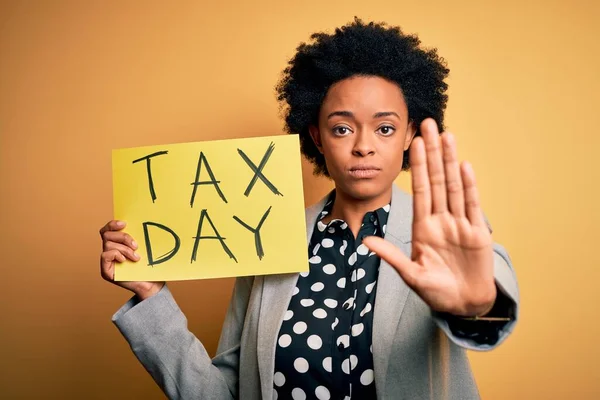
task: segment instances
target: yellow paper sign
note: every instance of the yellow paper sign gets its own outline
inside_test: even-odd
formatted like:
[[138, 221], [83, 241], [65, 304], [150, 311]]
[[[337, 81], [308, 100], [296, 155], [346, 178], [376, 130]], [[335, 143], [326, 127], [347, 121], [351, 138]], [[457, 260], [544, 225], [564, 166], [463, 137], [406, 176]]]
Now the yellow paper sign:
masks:
[[113, 150], [114, 219], [127, 221], [126, 232], [132, 235], [138, 244], [139, 262], [125, 262], [116, 266], [115, 279], [121, 281], [155, 281], [197, 279], [299, 272], [308, 270], [308, 261], [299, 140], [297, 135], [225, 140]]

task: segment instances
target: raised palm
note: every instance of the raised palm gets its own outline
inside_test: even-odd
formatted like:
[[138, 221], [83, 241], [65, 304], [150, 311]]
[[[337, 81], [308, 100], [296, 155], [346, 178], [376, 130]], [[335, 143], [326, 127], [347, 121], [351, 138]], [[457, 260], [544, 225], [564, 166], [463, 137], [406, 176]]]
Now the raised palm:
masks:
[[468, 163], [459, 164], [456, 154], [456, 148], [453, 136], [447, 131], [440, 136], [435, 121], [428, 119], [421, 124], [422, 137], [415, 138], [410, 149], [414, 209], [412, 232], [412, 255], [410, 259], [391, 243], [376, 237], [365, 238], [365, 244], [396, 269], [404, 280], [433, 310], [467, 316], [481, 315], [489, 311], [496, 297], [496, 290], [493, 273], [493, 251], [491, 234], [479, 205], [479, 198], [473, 170]]

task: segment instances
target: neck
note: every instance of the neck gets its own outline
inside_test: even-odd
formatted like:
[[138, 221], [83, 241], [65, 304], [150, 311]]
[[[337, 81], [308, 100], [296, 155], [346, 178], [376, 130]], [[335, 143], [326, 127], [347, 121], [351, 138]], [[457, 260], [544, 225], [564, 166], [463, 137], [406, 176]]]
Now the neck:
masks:
[[379, 195], [371, 198], [361, 199], [357, 199], [341, 191], [336, 188], [336, 195], [331, 214], [325, 218], [323, 222], [328, 222], [334, 219], [340, 219], [345, 221], [348, 225], [354, 236], [357, 237], [359, 231], [365, 214], [370, 211], [373, 211], [388, 204], [391, 201], [392, 187]]

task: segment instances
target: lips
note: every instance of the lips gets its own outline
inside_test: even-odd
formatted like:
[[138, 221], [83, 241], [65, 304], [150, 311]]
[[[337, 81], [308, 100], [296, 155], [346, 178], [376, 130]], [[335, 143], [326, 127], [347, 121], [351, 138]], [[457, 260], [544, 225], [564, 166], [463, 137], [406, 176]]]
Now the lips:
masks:
[[367, 179], [376, 177], [382, 170], [378, 167], [373, 165], [358, 165], [352, 167], [348, 170], [350, 175], [356, 178], [361, 179]]

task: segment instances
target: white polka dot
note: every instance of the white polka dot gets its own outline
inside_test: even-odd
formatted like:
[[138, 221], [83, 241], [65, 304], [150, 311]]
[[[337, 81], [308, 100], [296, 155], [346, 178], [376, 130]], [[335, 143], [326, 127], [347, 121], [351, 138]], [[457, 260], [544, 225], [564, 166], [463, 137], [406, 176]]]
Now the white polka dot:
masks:
[[345, 240], [343, 240], [343, 243], [341, 247], [340, 246], [340, 251], [341, 255], [345, 255], [345, 251], [347, 247], [347, 241]]
[[305, 307], [308, 307], [314, 305], [314, 300], [310, 299], [302, 299], [301, 301], [300, 299], [300, 304]]
[[360, 382], [364, 385], [366, 386], [371, 384], [373, 381], [374, 376], [373, 375], [373, 370], [371, 369], [367, 369], [361, 374], [360, 378]]
[[343, 307], [345, 310], [349, 310], [354, 304], [355, 299], [354, 298], [350, 298], [343, 303]]
[[319, 250], [321, 245], [318, 242], [313, 249], [313, 255], [317, 255], [318, 250]]
[[348, 226], [349, 225], [345, 222], [343, 222], [340, 227], [342, 229], [346, 229]]
[[383, 207], [384, 211], [389, 212], [390, 210], [390, 204], [388, 204]]
[[372, 344], [370, 347], [370, 352], [372, 353], [373, 352], [372, 348]]
[[308, 337], [307, 342], [308, 345], [311, 349], [316, 350], [320, 349], [322, 346], [322, 339], [317, 335], [312, 335]]
[[274, 383], [275, 385], [280, 387], [284, 385], [286, 380], [284, 375], [280, 372], [276, 372], [274, 375]]
[[339, 346], [341, 342], [344, 346], [346, 348], [350, 347], [349, 346], [350, 339], [349, 335], [341, 335], [337, 340], [336, 345]]
[[351, 330], [352, 336], [356, 337], [362, 333], [364, 329], [364, 327], [363, 323], [359, 323], [352, 326]]
[[306, 395], [304, 391], [302, 389], [298, 388], [294, 388], [292, 391], [292, 396], [293, 400], [306, 400]]
[[382, 230], [385, 235], [386, 229], [386, 225], [383, 225]]
[[309, 275], [309, 271], [304, 271], [306, 272], [301, 272], [300, 275], [302, 277], [307, 277]]
[[332, 234], [335, 233], [335, 229], [333, 226], [329, 228], [328, 231], [328, 232]]
[[356, 367], [358, 362], [358, 358], [355, 355], [351, 355], [350, 358], [350, 364], [351, 370], [354, 370]]
[[363, 278], [366, 274], [365, 270], [361, 268], [358, 269], [353, 271], [351, 278], [351, 282], [355, 282]]
[[329, 400], [330, 398], [330, 393], [328, 389], [326, 387], [322, 386], [318, 386], [315, 391], [315, 394], [318, 400]]
[[326, 238], [322, 240], [321, 245], [325, 248], [329, 248], [333, 247], [334, 243], [334, 241], [332, 239]]
[[357, 253], [355, 252], [353, 252], [350, 256], [348, 260], [348, 264], [351, 266], [355, 264], [357, 260]]
[[309, 263], [313, 264], [317, 264], [321, 262], [321, 257], [319, 256], [314, 256], [309, 259]]
[[335, 273], [336, 271], [336, 267], [332, 264], [328, 264], [323, 267], [323, 272], [329, 275], [331, 275]]
[[368, 256], [370, 257], [376, 254], [375, 252], [370, 252]]
[[328, 372], [332, 372], [332, 359], [331, 357], [327, 357], [323, 360], [322, 364], [323, 368]]
[[334, 322], [332, 324], [332, 329], [333, 331], [339, 322], [338, 318], [336, 317]]
[[360, 268], [357, 271], [357, 280], [359, 280], [363, 278], [366, 274], [366, 271], [364, 269]]
[[327, 313], [324, 309], [320, 308], [313, 311], [313, 316], [316, 318], [320, 319], [324, 319], [327, 317]]
[[293, 296], [294, 296], [298, 294], [299, 292], [299, 288], [297, 287], [295, 287], [293, 291], [292, 297]]
[[375, 287], [376, 282], [373, 282], [373, 283], [366, 285], [365, 289], [366, 293], [370, 294], [372, 292], [374, 285]]
[[317, 224], [318, 229], [321, 233], [322, 232], [326, 229], [327, 225], [326, 225], [320, 221]]
[[286, 321], [287, 321], [292, 318], [294, 314], [292, 310], [287, 310], [285, 314], [283, 319]]
[[337, 286], [342, 289], [345, 288], [346, 284], [346, 278], [340, 278], [337, 282]]
[[357, 249], [357, 253], [360, 255], [366, 255], [368, 252], [369, 251], [367, 246], [365, 244], [361, 244]]
[[319, 292], [324, 289], [324, 284], [320, 282], [317, 282], [311, 286], [311, 290], [315, 292]]
[[298, 372], [303, 373], [307, 372], [309, 368], [308, 362], [305, 358], [299, 357], [294, 362], [294, 367]]
[[350, 374], [350, 363], [349, 359], [345, 359], [342, 363], [342, 371], [346, 374]]
[[307, 328], [307, 324], [304, 322], [300, 321], [295, 324], [294, 323], [293, 330], [296, 334], [301, 334], [305, 332]]
[[291, 336], [287, 334], [285, 334], [281, 336], [278, 341], [280, 347], [285, 348], [289, 346], [291, 344], [292, 340]]
[[324, 303], [327, 307], [334, 309], [333, 308], [337, 307], [338, 303], [336, 300], [332, 299], [326, 299], [325, 298]]
[[277, 400], [278, 398], [278, 393], [276, 389], [274, 389], [273, 392], [273, 400]]
[[363, 310], [361, 311], [360, 316], [362, 317], [366, 314], [372, 310], [372, 307], [370, 303], [367, 303]]

